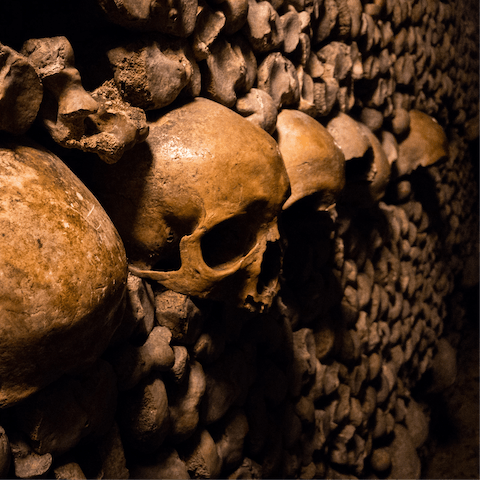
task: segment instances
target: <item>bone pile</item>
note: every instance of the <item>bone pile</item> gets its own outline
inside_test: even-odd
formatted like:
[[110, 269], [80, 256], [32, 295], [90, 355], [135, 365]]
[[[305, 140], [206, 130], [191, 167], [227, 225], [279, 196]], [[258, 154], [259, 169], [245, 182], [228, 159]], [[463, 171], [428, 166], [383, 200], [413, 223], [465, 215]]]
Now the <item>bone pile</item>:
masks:
[[478, 4], [451, 0], [210, 0], [87, 0], [66, 6], [55, 0], [0, 5], [0, 478], [419, 478], [429, 431], [429, 406], [411, 392], [440, 392], [456, 381], [456, 353], [465, 317], [463, 290], [478, 284], [478, 167], [473, 146], [478, 141], [479, 71]]

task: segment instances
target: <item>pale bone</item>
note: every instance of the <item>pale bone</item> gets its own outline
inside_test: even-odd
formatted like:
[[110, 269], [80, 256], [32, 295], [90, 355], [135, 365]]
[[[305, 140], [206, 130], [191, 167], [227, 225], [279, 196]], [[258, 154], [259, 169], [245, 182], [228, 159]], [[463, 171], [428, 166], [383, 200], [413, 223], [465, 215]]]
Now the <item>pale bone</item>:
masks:
[[38, 454], [42, 455], [49, 453], [55, 456], [59, 456], [76, 446], [82, 438], [92, 435], [102, 436], [106, 434], [113, 424], [117, 397], [116, 380], [113, 368], [105, 360], [99, 360], [95, 365], [87, 370], [80, 376], [70, 377], [66, 376], [15, 407], [13, 415], [16, 420], [17, 427], [29, 436], [29, 442]]
[[16, 477], [28, 479], [38, 477], [36, 478], [46, 475], [53, 463], [53, 459], [51, 454], [47, 453], [40, 455], [33, 451], [24, 438], [17, 433], [13, 436], [11, 436], [10, 441], [14, 470]]
[[267, 52], [278, 48], [284, 39], [284, 34], [281, 21], [278, 14], [270, 3], [265, 1], [248, 0], [249, 7], [248, 9], [247, 22], [243, 29], [255, 52]]
[[[0, 212], [0, 220], [5, 229], [16, 234], [0, 236], [1, 268], [4, 274], [0, 304], [0, 405], [4, 407], [16, 403], [48, 385], [69, 371], [77, 371], [86, 365], [91, 364], [103, 353], [120, 323], [127, 276], [124, 246], [111, 221], [96, 198], [59, 158], [46, 150], [18, 141], [0, 147], [0, 187], [7, 202]], [[27, 285], [24, 281], [26, 277], [33, 278]]]
[[[89, 95], [83, 88], [79, 72], [74, 66], [74, 56], [72, 47], [65, 37], [55, 37], [28, 40], [21, 49], [36, 69], [48, 93], [41, 109], [40, 114], [44, 125], [54, 140], [62, 146], [68, 148], [77, 148], [84, 151], [96, 153], [107, 163], [116, 163], [123, 153], [137, 143], [142, 142], [148, 134], [144, 112], [123, 102], [118, 92], [111, 82], [106, 82]], [[88, 130], [94, 133], [88, 135]]]
[[198, 96], [200, 92], [200, 73], [191, 49], [184, 40], [163, 38], [158, 36], [153, 37], [143, 36], [135, 42], [110, 49], [107, 53], [109, 61], [114, 73], [115, 82], [124, 99], [133, 105], [146, 110], [158, 109], [166, 106], [173, 102], [183, 90], [193, 96]]
[[165, 371], [169, 370], [174, 366], [175, 360], [174, 352], [170, 346], [170, 342], [172, 335], [167, 327], [161, 327], [157, 326], [152, 331], [143, 345], [139, 347], [135, 347], [131, 345], [126, 345], [116, 349], [115, 353], [109, 359], [113, 366], [117, 375], [118, 385], [119, 391], [128, 390], [138, 384], [140, 380], [148, 375], [152, 370], [159, 371]]
[[277, 139], [290, 181], [292, 193], [283, 206], [284, 211], [296, 202], [309, 197], [314, 201], [317, 210], [327, 210], [334, 205], [337, 197], [345, 183], [345, 173], [344, 156], [327, 130], [318, 122], [304, 113], [293, 110], [283, 110], [278, 114], [277, 125]]
[[158, 449], [165, 439], [169, 431], [169, 409], [167, 393], [164, 383], [158, 373], [154, 374], [152, 373], [132, 389], [125, 393], [119, 406], [119, 425], [122, 432], [125, 436], [125, 441], [128, 446], [142, 452], [151, 453]]
[[317, 55], [319, 59], [334, 68], [334, 77], [339, 82], [345, 79], [351, 72], [353, 65], [350, 46], [343, 43], [334, 41], [329, 43], [317, 52]]
[[206, 96], [228, 107], [233, 107], [237, 99], [237, 92], [249, 91], [253, 85], [255, 80], [257, 66], [255, 57], [247, 42], [239, 35], [231, 37], [228, 41], [221, 36], [210, 46], [209, 53], [206, 59], [206, 64], [202, 70], [202, 78], [203, 88]]
[[345, 113], [351, 110], [355, 104], [354, 87], [354, 83], [353, 79], [349, 76], [345, 81], [346, 85], [339, 86], [337, 94], [337, 100], [338, 108], [340, 111]]
[[15, 134], [21, 134], [26, 132], [35, 119], [39, 111], [43, 96], [43, 92], [42, 83], [33, 66], [25, 57], [14, 50], [0, 43], [0, 130], [6, 131]]
[[407, 175], [420, 166], [427, 167], [447, 157], [448, 153], [448, 144], [446, 136], [442, 128], [433, 118], [422, 112], [415, 110], [410, 110], [410, 130], [408, 135], [399, 145], [399, 157], [395, 164], [397, 177]]
[[254, 124], [271, 134], [275, 131], [278, 110], [271, 96], [266, 91], [254, 88], [252, 88], [245, 96], [238, 99], [235, 106], [235, 110], [241, 115]]
[[169, 2], [162, 0], [143, 0], [139, 2], [135, 0], [98, 0], [99, 4], [106, 14], [109, 20], [115, 23], [130, 29], [144, 31], [158, 31], [166, 34], [183, 37], [188, 37], [194, 30], [198, 5], [197, 0], [180, 0]]
[[266, 91], [273, 99], [278, 110], [281, 106], [296, 106], [300, 99], [300, 91], [298, 77], [294, 66], [292, 62], [278, 52], [268, 55], [260, 65], [257, 74], [257, 88]]
[[196, 431], [199, 420], [199, 409], [200, 403], [205, 393], [206, 383], [204, 372], [200, 363], [196, 361], [192, 361], [189, 365], [188, 377], [182, 382], [169, 390], [170, 431], [169, 433], [171, 441], [175, 443], [181, 442], [192, 435]]
[[289, 11], [280, 17], [280, 23], [284, 38], [283, 41], [283, 51], [288, 54], [293, 52], [296, 49], [299, 42], [299, 37], [302, 30], [302, 26], [299, 13], [295, 9], [294, 7], [289, 6]]
[[361, 20], [363, 9], [362, 4], [360, 0], [347, 0], [347, 4], [349, 9], [350, 17], [350, 35], [353, 40], [358, 37], [360, 33], [362, 20]]
[[319, 43], [323, 41], [329, 36], [335, 25], [337, 21], [338, 11], [337, 4], [335, 0], [325, 0], [323, 3], [324, 14], [316, 30], [313, 35], [312, 39], [315, 44]]
[[356, 42], [352, 42], [350, 46], [350, 54], [352, 63], [351, 76], [352, 80], [359, 80], [363, 78], [364, 74], [362, 59], [362, 55], [360, 51]]
[[[276, 143], [269, 135], [237, 114], [214, 102], [204, 99], [197, 99], [165, 115], [149, 125], [153, 159], [142, 150], [132, 150], [131, 161], [125, 160], [118, 169], [99, 172], [99, 193], [130, 250], [131, 270], [136, 275], [154, 280], [177, 292], [196, 296], [225, 298], [221, 291], [228, 284], [228, 291], [232, 292], [232, 282], [239, 283], [229, 300], [247, 308], [260, 310], [269, 305], [278, 289], [278, 278], [270, 277], [264, 284], [259, 279], [265, 250], [273, 248], [279, 239], [277, 217], [289, 191], [288, 177]], [[245, 241], [233, 249], [229, 240], [233, 228]], [[116, 179], [111, 184], [114, 191], [105, 191], [101, 174]], [[194, 157], [202, 160], [194, 171], [189, 167]], [[157, 208], [157, 196], [167, 199], [163, 208]], [[247, 280], [235, 277], [249, 271]], [[238, 155], [230, 156], [238, 143]], [[179, 262], [171, 267], [170, 261], [175, 258]], [[140, 199], [137, 194], [139, 187], [143, 193]], [[224, 252], [218, 249], [225, 245]]]
[[361, 122], [373, 132], [375, 132], [381, 128], [383, 124], [383, 114], [376, 109], [370, 108], [365, 106], [362, 110], [360, 118]]
[[195, 478], [219, 478], [222, 464], [221, 458], [219, 457], [215, 442], [207, 430], [203, 429], [195, 434], [193, 438], [188, 441], [186, 446], [181, 454], [182, 459], [185, 463], [189, 474]]
[[313, 78], [311, 79], [317, 80], [321, 78], [325, 70], [323, 62], [321, 62], [315, 52], [311, 51], [305, 65], [305, 71]]

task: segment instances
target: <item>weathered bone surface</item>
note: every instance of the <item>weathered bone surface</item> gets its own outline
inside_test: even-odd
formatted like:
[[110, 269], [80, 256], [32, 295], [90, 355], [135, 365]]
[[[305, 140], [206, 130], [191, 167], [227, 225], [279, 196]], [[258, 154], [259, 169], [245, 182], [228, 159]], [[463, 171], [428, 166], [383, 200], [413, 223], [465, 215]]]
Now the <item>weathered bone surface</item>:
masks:
[[103, 185], [104, 180], [99, 180], [98, 193], [125, 241], [133, 273], [154, 280], [179, 293], [205, 297], [228, 295], [246, 305], [269, 305], [277, 289], [277, 281], [275, 273], [262, 284], [259, 278], [265, 251], [273, 247], [278, 240], [277, 216], [289, 190], [289, 182], [277, 145], [265, 132], [241, 117], [218, 104], [204, 99], [197, 99], [151, 122], [149, 140], [127, 153], [115, 167], [103, 170], [98, 179], [115, 178], [115, 182]]
[[25, 57], [14, 50], [0, 43], [0, 130], [9, 132], [15, 134], [25, 133], [32, 124], [38, 113], [43, 96], [43, 91], [42, 84], [35, 70]]
[[57, 157], [38, 146], [14, 142], [3, 143], [0, 153], [2, 204], [0, 219], [2, 226], [0, 267], [2, 272], [1, 329], [0, 405], [7, 406], [20, 401], [58, 378], [66, 372], [76, 370], [93, 362], [105, 349], [121, 318], [115, 314], [125, 292], [126, 276], [126, 259], [123, 244], [108, 216], [93, 195]]
[[124, 151], [146, 138], [148, 131], [144, 112], [129, 105], [122, 101], [119, 94], [110, 82], [106, 82], [91, 94], [87, 93], [82, 86], [80, 74], [74, 66], [74, 52], [69, 42], [64, 36], [29, 40], [22, 46], [22, 52], [34, 66], [45, 87], [45, 99], [39, 112], [44, 125], [57, 143], [68, 148], [78, 148], [84, 151], [97, 153], [106, 163], [113, 163], [121, 157]]

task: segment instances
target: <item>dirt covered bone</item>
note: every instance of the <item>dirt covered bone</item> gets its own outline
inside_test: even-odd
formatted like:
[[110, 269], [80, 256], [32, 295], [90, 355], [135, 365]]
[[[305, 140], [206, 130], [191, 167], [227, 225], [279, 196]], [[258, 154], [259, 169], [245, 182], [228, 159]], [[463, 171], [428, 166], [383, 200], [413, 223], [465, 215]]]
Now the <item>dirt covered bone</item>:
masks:
[[[102, 169], [98, 173], [98, 193], [126, 243], [132, 273], [158, 281], [168, 288], [177, 292], [201, 297], [238, 299], [240, 306], [269, 305], [277, 289], [277, 267], [280, 262], [278, 239], [277, 215], [289, 193], [289, 180], [277, 145], [268, 134], [237, 114], [214, 102], [199, 98], [150, 122], [150, 134], [146, 143], [139, 145], [127, 153], [120, 163]], [[262, 270], [264, 257], [274, 265], [269, 271]]]
[[14, 404], [54, 381], [66, 372], [73, 371], [91, 363], [104, 351], [120, 321], [115, 314], [125, 292], [127, 269], [124, 247], [110, 219], [93, 195], [56, 156], [34, 145], [15, 143], [10, 144], [2, 143], [0, 150], [0, 222], [2, 234], [0, 238], [0, 394], [0, 407]]

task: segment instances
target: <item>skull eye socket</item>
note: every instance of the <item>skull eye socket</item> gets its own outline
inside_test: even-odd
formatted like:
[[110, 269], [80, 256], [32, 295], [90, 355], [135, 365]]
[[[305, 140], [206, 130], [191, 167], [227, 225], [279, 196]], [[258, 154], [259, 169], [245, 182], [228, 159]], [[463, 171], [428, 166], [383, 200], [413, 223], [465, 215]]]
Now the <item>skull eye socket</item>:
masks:
[[204, 261], [209, 267], [218, 269], [239, 259], [247, 255], [254, 246], [256, 241], [256, 237], [253, 233], [252, 223], [249, 215], [240, 215], [226, 220], [215, 226], [204, 235], [201, 240], [201, 248]]

